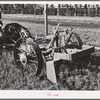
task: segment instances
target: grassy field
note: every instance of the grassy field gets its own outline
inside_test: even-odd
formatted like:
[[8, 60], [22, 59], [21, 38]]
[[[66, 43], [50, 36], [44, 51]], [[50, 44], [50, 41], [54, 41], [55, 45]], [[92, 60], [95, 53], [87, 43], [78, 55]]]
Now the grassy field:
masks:
[[[91, 55], [91, 57], [88, 57], [84, 59], [80, 59], [79, 61], [70, 64], [62, 63], [60, 67], [60, 71], [59, 76], [60, 76], [59, 81], [59, 89], [61, 90], [100, 90], [100, 52], [98, 51]], [[25, 71], [19, 70], [15, 64], [13, 56], [13, 51], [11, 51], [9, 52], [4, 50], [0, 52], [1, 56], [0, 54], [0, 89], [5, 90], [49, 90], [57, 90], [58, 88], [55, 87], [55, 85], [45, 78], [40, 80], [36, 79], [36, 77], [33, 77], [33, 75], [31, 71]], [[95, 18], [83, 17], [77, 17], [53, 16], [49, 16], [49, 24], [48, 29], [49, 27], [49, 33], [51, 33], [54, 26], [55, 27], [57, 25], [58, 21], [61, 21], [62, 23], [61, 28], [64, 29], [70, 29], [70, 27], [76, 27], [76, 33], [78, 33], [82, 40], [84, 44], [87, 44], [96, 46], [100, 46], [100, 18], [98, 17], [99, 18], [93, 17]], [[37, 35], [36, 34], [43, 37], [45, 32], [44, 27], [43, 16], [22, 15], [21, 15], [2, 15], [3, 19], [4, 26], [8, 23], [16, 22], [24, 26], [29, 29], [33, 36]], [[24, 76], [23, 74], [24, 72]]]
[[[100, 30], [99, 26], [100, 28], [100, 18], [98, 17], [73, 17], [57, 16], [59, 17], [55, 16], [49, 16], [48, 19], [49, 26], [48, 30], [49, 28], [49, 33], [51, 33], [54, 26], [55, 27], [60, 20], [62, 24], [61, 27], [61, 28], [66, 29], [70, 29], [72, 27], [76, 27], [76, 34], [77, 32], [80, 36], [83, 42], [87, 42], [85, 43], [98, 46], [100, 46], [100, 36], [99, 34]], [[13, 22], [17, 22], [26, 27], [30, 30], [33, 35], [35, 34], [42, 35], [40, 34], [44, 35], [44, 20], [43, 16], [37, 15], [38, 16], [26, 15], [10, 15], [6, 14], [8, 15], [3, 15], [4, 26], [6, 23]]]

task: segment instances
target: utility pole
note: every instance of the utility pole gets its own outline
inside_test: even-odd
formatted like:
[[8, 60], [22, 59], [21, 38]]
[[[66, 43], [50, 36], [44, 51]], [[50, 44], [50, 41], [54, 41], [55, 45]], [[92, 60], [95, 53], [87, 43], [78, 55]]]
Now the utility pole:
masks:
[[44, 7], [44, 17], [45, 29], [45, 35], [48, 35], [48, 13], [47, 8], [48, 10], [48, 4], [45, 4]]
[[45, 35], [48, 35], [48, 13], [47, 8], [48, 10], [48, 4], [45, 4], [44, 7], [44, 17], [45, 29]]
[[2, 15], [1, 6], [0, 4], [0, 21], [2, 19]]

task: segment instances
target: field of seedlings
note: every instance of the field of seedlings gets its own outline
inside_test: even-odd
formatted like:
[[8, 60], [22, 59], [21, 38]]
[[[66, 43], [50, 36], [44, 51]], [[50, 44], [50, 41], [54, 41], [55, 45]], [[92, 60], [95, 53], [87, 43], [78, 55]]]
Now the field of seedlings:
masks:
[[[80, 59], [77, 61], [71, 63], [67, 62], [60, 62], [61, 64], [62, 65], [56, 64], [56, 67], [59, 67], [59, 71], [58, 76], [59, 74], [58, 83], [58, 88], [45, 77], [41, 77], [39, 80], [38, 77], [33, 77], [33, 73], [29, 70], [22, 70], [18, 69], [14, 61], [13, 55], [13, 51], [2, 50], [4, 51], [0, 51], [0, 89], [3, 90], [59, 90], [100, 90], [100, 51], [98, 50], [96, 50], [96, 52], [84, 58]], [[61, 28], [64, 29], [69, 29], [72, 27], [76, 27], [76, 32], [81, 38], [83, 42], [83, 44], [86, 44], [100, 47], [100, 18], [98, 17], [75, 17], [49, 16], [49, 21], [48, 19], [49, 24], [48, 29], [49, 27], [49, 33], [51, 33], [54, 26], [55, 27], [60, 20], [62, 23]], [[44, 25], [43, 16], [23, 15], [4, 15], [3, 14], [2, 19], [4, 26], [9, 23], [13, 23], [15, 22], [20, 24], [24, 26], [29, 29], [33, 36], [37, 35], [43, 37], [45, 33]]]

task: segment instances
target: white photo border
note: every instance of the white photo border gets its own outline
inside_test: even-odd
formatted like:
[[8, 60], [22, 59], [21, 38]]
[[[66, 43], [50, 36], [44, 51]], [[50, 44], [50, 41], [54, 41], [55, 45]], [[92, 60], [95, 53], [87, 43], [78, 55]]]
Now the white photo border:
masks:
[[[58, 90], [60, 91], [56, 90], [52, 90], [54, 91], [48, 90], [0, 90], [0, 99], [100, 99], [100, 91], [71, 91], [67, 90], [69, 91], [65, 90], [67, 91]], [[28, 1], [0, 1], [0, 4], [23, 4], [21, 3], [26, 4], [32, 3], [35, 4], [58, 4], [60, 3], [65, 4], [65, 3], [69, 4], [73, 3], [71, 4], [82, 4], [80, 3], [85, 4], [100, 4], [100, 1], [30, 1], [26, 0]], [[48, 93], [52, 94], [50, 95], [52, 96], [48, 96]]]

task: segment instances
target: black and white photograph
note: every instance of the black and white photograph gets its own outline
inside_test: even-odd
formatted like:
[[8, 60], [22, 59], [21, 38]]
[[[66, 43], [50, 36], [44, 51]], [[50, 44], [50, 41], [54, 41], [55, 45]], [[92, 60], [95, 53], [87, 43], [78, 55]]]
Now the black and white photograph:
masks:
[[[10, 3], [0, 3], [0, 90], [54, 90], [63, 91], [61, 90], [67, 91], [71, 90], [78, 91], [100, 91], [100, 2], [94, 3], [74, 3], [66, 2], [64, 3], [45, 3], [47, 4], [39, 3]], [[58, 96], [57, 92], [54, 94], [48, 93], [47, 96]]]

